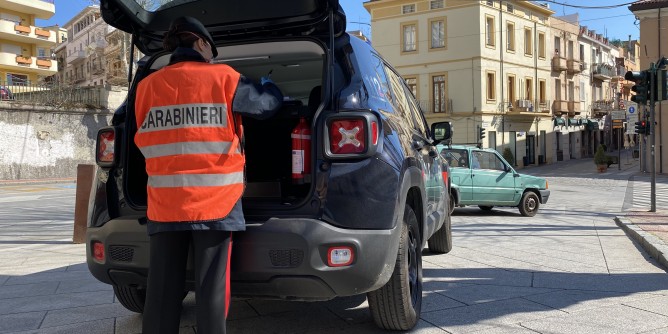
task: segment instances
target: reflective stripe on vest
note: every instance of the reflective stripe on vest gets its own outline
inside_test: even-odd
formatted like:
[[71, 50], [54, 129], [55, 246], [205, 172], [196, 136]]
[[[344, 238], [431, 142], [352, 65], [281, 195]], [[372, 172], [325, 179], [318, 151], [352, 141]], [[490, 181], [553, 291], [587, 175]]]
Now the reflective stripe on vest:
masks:
[[190, 127], [227, 127], [227, 104], [198, 104], [194, 103], [192, 104], [168, 105], [169, 106], [152, 107], [149, 111], [142, 125], [138, 130], [139, 134], [153, 131], [169, 130]]
[[[141, 148], [142, 153], [146, 159], [162, 157], [183, 154], [228, 154], [233, 142], [180, 142], [178, 143], [146, 146]], [[241, 153], [238, 145], [234, 153]]]
[[155, 188], [186, 187], [210, 187], [225, 186], [237, 184], [243, 184], [244, 176], [243, 172], [235, 172], [237, 173], [223, 174], [186, 174], [149, 176], [148, 182], [148, 186]]

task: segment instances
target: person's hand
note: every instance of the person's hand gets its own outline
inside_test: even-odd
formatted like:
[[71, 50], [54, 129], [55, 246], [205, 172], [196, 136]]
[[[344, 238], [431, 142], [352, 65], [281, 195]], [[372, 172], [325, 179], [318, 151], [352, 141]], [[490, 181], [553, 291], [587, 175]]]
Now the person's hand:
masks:
[[275, 83], [268, 77], [261, 77], [260, 81], [262, 86], [263, 85], [266, 83]]

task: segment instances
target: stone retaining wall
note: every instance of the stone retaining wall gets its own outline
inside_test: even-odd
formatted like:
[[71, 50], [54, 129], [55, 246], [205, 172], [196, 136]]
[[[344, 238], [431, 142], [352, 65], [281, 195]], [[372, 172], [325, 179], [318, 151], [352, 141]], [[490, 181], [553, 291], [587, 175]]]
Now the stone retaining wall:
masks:
[[78, 164], [94, 164], [95, 137], [99, 129], [110, 124], [113, 112], [106, 110], [56, 110], [40, 106], [33, 106], [8, 102], [0, 102], [0, 180], [21, 180], [63, 178], [75, 178]]

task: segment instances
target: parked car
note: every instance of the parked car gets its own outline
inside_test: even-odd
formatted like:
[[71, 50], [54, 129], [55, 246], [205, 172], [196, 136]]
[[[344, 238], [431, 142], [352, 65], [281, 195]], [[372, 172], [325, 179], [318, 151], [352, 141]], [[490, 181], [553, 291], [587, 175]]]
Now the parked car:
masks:
[[11, 91], [8, 87], [0, 85], [0, 100], [14, 100], [14, 97]]
[[[403, 79], [369, 44], [345, 32], [346, 20], [337, 0], [292, 0], [289, 6], [272, 0], [240, 1], [169, 1], [151, 11], [130, 0], [101, 0], [102, 19], [118, 29], [134, 34], [135, 46], [145, 55], [139, 62], [126, 103], [116, 110], [111, 125], [98, 132], [96, 161], [99, 166], [91, 194], [87, 234], [87, 260], [90, 271], [98, 280], [112, 285], [120, 303], [134, 312], [143, 312], [149, 255], [149, 241], [144, 224], [147, 204], [145, 159], [132, 141], [136, 131], [133, 100], [138, 82], [167, 64], [171, 54], [163, 51], [161, 38], [174, 18], [187, 14], [198, 18], [210, 31], [220, 55], [214, 62], [227, 63], [254, 81], [271, 72], [273, 80], [287, 97], [282, 110], [270, 120], [244, 119], [247, 188], [242, 198], [247, 231], [235, 234], [231, 268], [232, 296], [313, 301], [366, 293], [373, 320], [383, 329], [410, 330], [420, 318], [422, 295], [422, 250], [426, 245], [432, 253], [448, 253], [452, 247], [448, 193], [443, 177], [444, 162], [434, 146], [451, 135], [449, 123], [428, 124]], [[292, 148], [291, 131], [304, 119], [311, 129], [309, 166], [301, 184], [292, 179]], [[193, 290], [192, 273], [187, 273], [187, 287]]]
[[440, 154], [447, 162], [450, 168], [450, 207], [452, 211], [456, 206], [477, 205], [483, 210], [490, 210], [496, 206], [518, 207], [520, 212], [524, 216], [535, 216], [541, 204], [546, 204], [549, 198], [548, 182], [544, 178], [517, 173], [507, 161], [495, 150], [459, 145], [444, 145], [438, 144], [437, 148]]

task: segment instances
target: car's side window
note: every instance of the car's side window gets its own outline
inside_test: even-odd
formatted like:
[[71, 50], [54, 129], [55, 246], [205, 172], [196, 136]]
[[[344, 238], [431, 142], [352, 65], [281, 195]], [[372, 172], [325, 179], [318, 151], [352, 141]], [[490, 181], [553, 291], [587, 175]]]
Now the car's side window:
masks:
[[405, 83], [403, 85], [404, 89], [404, 93], [407, 98], [411, 114], [413, 115], [414, 121], [416, 128], [425, 138], [429, 137], [429, 129], [422, 113], [419, 107], [414, 99], [410, 89]]
[[468, 151], [466, 150], [442, 149], [440, 153], [443, 158], [447, 161], [450, 167], [469, 168], [468, 157]]
[[394, 105], [403, 118], [409, 125], [412, 129], [416, 129], [415, 121], [411, 113], [409, 104], [408, 99], [404, 91], [403, 84], [403, 79], [394, 72], [390, 68], [386, 68], [387, 74], [389, 81], [391, 90], [393, 94], [394, 100]]
[[370, 90], [374, 93], [373, 94], [392, 103], [393, 101], [392, 95], [391, 95], [388, 81], [385, 73], [383, 61], [379, 58], [373, 55], [371, 58], [372, 62], [373, 70], [369, 72], [372, 73], [372, 76], [365, 77], [366, 86], [374, 88]]
[[505, 171], [505, 167], [502, 161], [498, 157], [497, 155], [491, 152], [478, 151], [474, 151], [472, 155], [472, 159], [471, 166], [474, 169], [485, 169], [494, 170]]

